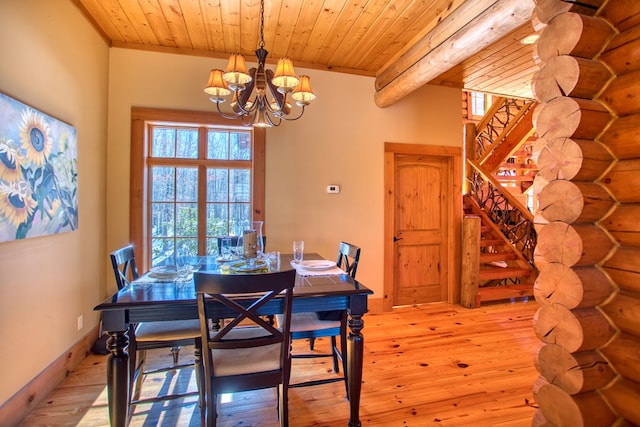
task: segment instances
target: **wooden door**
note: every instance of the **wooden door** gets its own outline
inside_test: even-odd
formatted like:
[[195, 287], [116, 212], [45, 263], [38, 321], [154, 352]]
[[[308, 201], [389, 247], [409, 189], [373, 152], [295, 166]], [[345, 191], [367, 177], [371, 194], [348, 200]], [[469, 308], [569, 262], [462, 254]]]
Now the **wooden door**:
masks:
[[395, 242], [394, 279], [395, 286], [394, 305], [407, 305], [443, 301], [447, 300], [447, 274], [446, 261], [448, 257], [447, 232], [448, 228], [447, 207], [450, 203], [446, 190], [448, 186], [448, 160], [441, 157], [400, 155], [396, 156], [395, 169], [395, 189], [394, 238]]
[[460, 232], [462, 212], [461, 201], [461, 149], [454, 147], [423, 146], [386, 143], [385, 151], [385, 274], [383, 310], [387, 311], [396, 306], [443, 301], [459, 303]]

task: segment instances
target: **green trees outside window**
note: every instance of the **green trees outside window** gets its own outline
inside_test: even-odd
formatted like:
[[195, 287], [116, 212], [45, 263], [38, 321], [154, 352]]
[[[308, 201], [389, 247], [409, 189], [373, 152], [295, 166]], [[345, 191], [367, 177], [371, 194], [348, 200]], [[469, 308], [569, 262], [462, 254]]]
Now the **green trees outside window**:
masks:
[[252, 182], [252, 133], [248, 130], [202, 127], [151, 125], [149, 129], [150, 141], [147, 160], [148, 180], [147, 190], [148, 210], [147, 231], [151, 241], [151, 265], [173, 264], [176, 256], [213, 255], [218, 253], [216, 236], [237, 235], [251, 222]]

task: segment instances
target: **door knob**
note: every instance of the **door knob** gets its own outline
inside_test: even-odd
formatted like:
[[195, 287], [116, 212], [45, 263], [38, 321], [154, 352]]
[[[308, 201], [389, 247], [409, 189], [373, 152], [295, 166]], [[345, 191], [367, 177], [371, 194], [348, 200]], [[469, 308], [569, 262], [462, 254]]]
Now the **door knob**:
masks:
[[400, 240], [403, 240], [401, 239], [403, 238], [394, 236], [393, 239], [394, 243]]

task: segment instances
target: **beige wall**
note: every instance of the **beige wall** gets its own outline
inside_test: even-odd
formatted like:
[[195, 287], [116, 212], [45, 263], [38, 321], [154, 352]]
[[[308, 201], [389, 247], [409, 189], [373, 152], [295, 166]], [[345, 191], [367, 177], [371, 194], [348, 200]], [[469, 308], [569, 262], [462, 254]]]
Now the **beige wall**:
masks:
[[[381, 109], [374, 105], [374, 78], [300, 69], [311, 76], [314, 89], [318, 97], [300, 120], [267, 130], [266, 203], [266, 221], [267, 249], [290, 252], [293, 239], [304, 239], [307, 250], [317, 252], [328, 258], [336, 257], [338, 242], [342, 239], [363, 247], [358, 279], [376, 292], [375, 298], [382, 298], [383, 252], [383, 143], [390, 142], [462, 146], [462, 130], [460, 114], [460, 90], [430, 86], [425, 86], [392, 107]], [[202, 90], [211, 67], [224, 67], [225, 61], [206, 58], [122, 49], [111, 49], [109, 115], [107, 226], [107, 246], [110, 250], [128, 242], [128, 210], [121, 207], [128, 205], [130, 112], [131, 106], [213, 111], [214, 107]], [[340, 194], [326, 194], [327, 184], [339, 184], [342, 190]]]
[[[92, 309], [104, 294], [105, 258], [105, 198], [108, 65], [108, 47], [69, 0], [29, 0], [11, 1], [1, 0], [0, 5], [0, 91], [74, 126], [78, 136], [78, 166], [79, 230], [62, 234], [0, 243], [0, 406], [83, 336], [100, 318]], [[85, 320], [83, 330], [77, 331], [77, 319], [81, 314]]]
[[[64, 0], [0, 1], [0, 91], [73, 125], [78, 130], [79, 204], [79, 231], [0, 244], [0, 365], [4, 367], [0, 384], [0, 405], [81, 338], [100, 318], [91, 308], [115, 289], [112, 273], [108, 269], [107, 252], [128, 242], [129, 123], [131, 106], [207, 110], [213, 107], [202, 91], [209, 69], [225, 62], [206, 58], [109, 48], [71, 2]], [[292, 239], [305, 239], [308, 249], [333, 259], [339, 239], [346, 240], [364, 247], [358, 278], [382, 297], [383, 145], [384, 141], [457, 146], [461, 146], [460, 90], [426, 86], [392, 107], [380, 110], [373, 104], [373, 79], [304, 69], [311, 76], [318, 98], [302, 119], [267, 131], [267, 219], [268, 249], [289, 252]], [[343, 191], [336, 196], [324, 192], [327, 184], [339, 184]], [[84, 329], [77, 331], [77, 317], [84, 316]]]

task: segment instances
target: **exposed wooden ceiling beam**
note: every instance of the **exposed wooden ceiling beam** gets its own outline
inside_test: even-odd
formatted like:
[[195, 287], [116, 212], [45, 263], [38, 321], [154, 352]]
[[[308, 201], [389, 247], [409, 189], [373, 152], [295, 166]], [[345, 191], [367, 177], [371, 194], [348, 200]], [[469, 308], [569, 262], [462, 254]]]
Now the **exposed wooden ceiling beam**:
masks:
[[484, 12], [490, 7], [494, 5], [498, 0], [476, 0], [463, 2], [459, 7], [454, 10], [437, 22], [433, 22], [433, 26], [425, 28], [422, 33], [416, 35], [412, 40], [407, 43], [406, 47], [399, 52], [380, 68], [376, 74], [377, 78], [375, 84], [376, 90], [380, 90], [392, 81], [398, 75], [421, 59], [425, 54], [441, 44], [451, 37], [465, 25], [477, 16]]
[[[376, 87], [375, 102], [380, 107], [388, 107], [449, 69], [480, 51], [530, 20], [535, 4], [533, 0], [496, 0], [478, 15], [472, 15], [476, 10], [471, 6], [457, 10], [402, 55], [393, 63], [388, 65], [379, 73], [375, 83]], [[485, 6], [486, 1], [480, 3]], [[437, 46], [433, 41], [438, 41]]]

